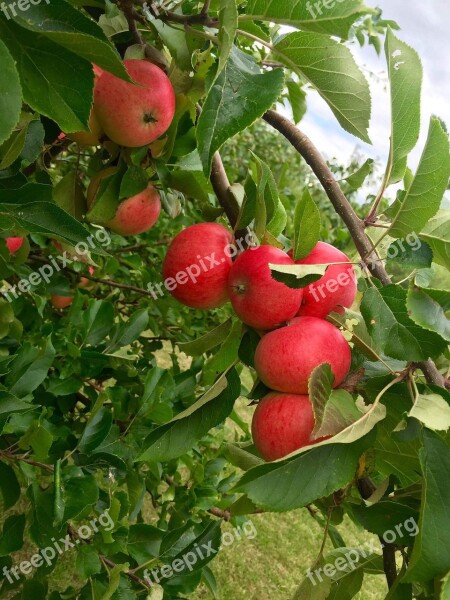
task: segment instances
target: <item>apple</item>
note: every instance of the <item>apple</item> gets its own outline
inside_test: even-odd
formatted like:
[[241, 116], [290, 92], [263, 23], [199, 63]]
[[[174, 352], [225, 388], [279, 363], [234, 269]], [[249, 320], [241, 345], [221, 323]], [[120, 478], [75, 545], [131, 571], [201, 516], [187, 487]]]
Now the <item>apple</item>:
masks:
[[67, 308], [67, 307], [71, 305], [75, 297], [71, 296], [53, 295], [51, 297], [51, 302], [54, 308], [61, 309]]
[[[121, 201], [113, 218], [102, 222], [101, 224], [109, 228], [114, 232], [123, 236], [136, 235], [146, 232], [155, 224], [159, 217], [161, 209], [161, 202], [159, 193], [153, 185], [148, 184], [147, 188], [141, 192], [127, 199]], [[92, 179], [87, 192], [87, 200], [89, 209], [95, 200], [97, 194], [103, 179], [114, 174], [118, 169], [115, 167], [110, 167], [96, 174]]]
[[233, 241], [232, 233], [222, 225], [215, 223], [200, 223], [188, 227], [175, 236], [168, 249], [163, 265], [164, 284], [173, 297], [182, 303], [190, 307], [200, 309], [210, 309], [220, 307], [228, 300], [227, 281], [232, 262], [231, 257], [231, 245]]
[[357, 282], [355, 272], [347, 256], [342, 252], [331, 245], [323, 242], [318, 242], [309, 255], [305, 258], [296, 261], [296, 264], [313, 264], [346, 263], [341, 265], [333, 265], [328, 268], [324, 276], [304, 289], [303, 302], [297, 315], [301, 316], [311, 316], [324, 318], [332, 312], [343, 313], [344, 307], [351, 308], [357, 293]]
[[266, 334], [259, 342], [255, 354], [255, 368], [262, 382], [271, 389], [292, 394], [308, 394], [308, 380], [313, 370], [319, 365], [326, 362], [330, 364], [334, 375], [334, 387], [340, 385], [346, 377], [350, 369], [351, 363], [351, 352], [349, 344], [339, 329], [326, 321], [315, 317], [296, 317], [289, 325]]
[[280, 265], [294, 265], [293, 261], [286, 253], [279, 249], [268, 245], [263, 245], [256, 248], [250, 248], [244, 251], [235, 261], [230, 271], [228, 283], [228, 288], [231, 302], [236, 313], [243, 322], [256, 329], [265, 330], [270, 330], [291, 319], [297, 314], [302, 300], [303, 290], [299, 289], [292, 289], [274, 279], [268, 263]]
[[317, 442], [310, 439], [315, 423], [312, 406], [308, 395], [298, 395], [273, 392], [265, 396], [259, 403], [254, 413], [252, 421], [252, 430], [253, 440], [258, 451], [265, 460], [270, 461], [279, 459], [303, 447]]
[[175, 112], [175, 95], [171, 82], [164, 72], [157, 66], [145, 60], [130, 59], [123, 62], [130, 76], [138, 85], [127, 82], [105, 71], [98, 78], [94, 91], [94, 109], [99, 121], [100, 125], [111, 140], [120, 145], [130, 147], [138, 147], [150, 144], [167, 131], [173, 119]]
[[24, 237], [7, 237], [5, 241], [10, 254], [14, 254], [16, 252], [21, 248], [24, 241]]
[[[77, 287], [85, 289], [91, 291], [94, 287], [94, 282], [86, 277], [82, 276], [79, 282]], [[91, 265], [89, 266], [88, 267], [88, 271], [91, 276], [95, 275], [95, 270], [93, 266]]]

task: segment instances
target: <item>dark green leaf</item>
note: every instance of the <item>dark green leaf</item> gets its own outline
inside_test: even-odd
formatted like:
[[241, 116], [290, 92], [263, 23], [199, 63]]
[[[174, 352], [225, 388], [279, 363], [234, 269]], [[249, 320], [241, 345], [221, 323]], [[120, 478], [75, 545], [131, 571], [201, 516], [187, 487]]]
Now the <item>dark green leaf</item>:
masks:
[[0, 143], [9, 138], [10, 135], [19, 120], [22, 103], [22, 92], [19, 78], [14, 60], [5, 44], [0, 39], [0, 69], [2, 73], [2, 77], [0, 85]]
[[320, 238], [321, 224], [321, 218], [320, 213], [308, 189], [305, 189], [302, 196], [298, 201], [295, 208], [294, 219], [293, 259], [296, 261], [306, 257], [316, 245]]
[[110, 432], [112, 424], [112, 414], [110, 410], [104, 407], [102, 407], [93, 417], [88, 423], [78, 444], [79, 450], [84, 453], [89, 453], [96, 449], [104, 440]]

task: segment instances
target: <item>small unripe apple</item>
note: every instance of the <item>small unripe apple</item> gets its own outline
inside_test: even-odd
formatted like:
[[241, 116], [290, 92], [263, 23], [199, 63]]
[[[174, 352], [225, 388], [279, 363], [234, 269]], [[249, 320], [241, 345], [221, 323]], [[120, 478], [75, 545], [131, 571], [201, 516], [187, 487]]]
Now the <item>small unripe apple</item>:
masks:
[[245, 250], [236, 260], [231, 268], [228, 283], [230, 299], [236, 313], [241, 320], [255, 329], [270, 330], [293, 318], [298, 312], [301, 302], [303, 293], [302, 289], [292, 289], [282, 283], [275, 280], [269, 267], [269, 263], [280, 265], [294, 265], [293, 260], [283, 251], [272, 246], [264, 245], [258, 247]]
[[72, 304], [75, 297], [71, 296], [52, 295], [51, 298], [51, 302], [54, 308], [58, 309], [62, 309], [66, 308]]
[[24, 237], [7, 237], [5, 241], [10, 254], [14, 254], [16, 252], [21, 248], [24, 241]]
[[297, 394], [308, 394], [308, 380], [313, 370], [322, 363], [329, 363], [335, 378], [334, 387], [340, 385], [346, 377], [350, 369], [351, 363], [351, 351], [347, 341], [339, 329], [322, 319], [311, 317], [297, 317], [287, 326], [268, 333], [259, 341], [255, 354], [255, 368], [262, 382], [271, 389], [283, 392]]
[[317, 442], [311, 441], [311, 435], [314, 428], [315, 422], [312, 406], [308, 395], [298, 395], [273, 392], [265, 396], [259, 403], [254, 413], [252, 421], [252, 434], [255, 445], [262, 457], [268, 461], [277, 460], [303, 447]]
[[357, 283], [354, 270], [348, 258], [343, 252], [324, 242], [318, 242], [310, 254], [305, 258], [298, 260], [295, 264], [315, 264], [346, 263], [342, 264], [329, 266], [324, 276], [304, 289], [303, 302], [297, 315], [301, 316], [312, 316], [324, 318], [332, 312], [343, 313], [343, 307], [351, 308], [357, 293]]
[[227, 285], [228, 275], [232, 264], [230, 246], [233, 241], [232, 233], [220, 224], [214, 223], [200, 223], [188, 227], [179, 233], [172, 241], [168, 249], [163, 266], [163, 275], [166, 287], [174, 297], [182, 303], [190, 307], [200, 309], [209, 309], [216, 308], [222, 305], [228, 300]]
[[110, 139], [117, 144], [129, 147], [138, 147], [150, 144], [166, 132], [172, 122], [175, 112], [175, 95], [171, 82], [164, 72], [157, 66], [145, 60], [128, 59], [123, 62], [131, 78], [140, 85], [129, 83], [105, 71], [99, 76], [94, 92], [94, 108], [101, 126]]

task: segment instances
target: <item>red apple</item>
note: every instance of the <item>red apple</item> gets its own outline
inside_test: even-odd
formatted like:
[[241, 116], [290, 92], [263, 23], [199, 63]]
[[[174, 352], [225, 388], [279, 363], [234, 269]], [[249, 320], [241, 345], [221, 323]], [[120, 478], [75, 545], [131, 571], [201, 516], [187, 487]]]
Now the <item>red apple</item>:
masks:
[[157, 66], [145, 60], [130, 59], [123, 62], [131, 78], [140, 85], [129, 83], [105, 71], [99, 76], [94, 92], [94, 108], [101, 126], [110, 139], [117, 144], [129, 147], [138, 147], [150, 144], [167, 131], [173, 119], [175, 112], [175, 95], [171, 82], [164, 72]]
[[245, 250], [234, 263], [231, 269], [228, 282], [229, 295], [234, 309], [239, 318], [247, 324], [257, 329], [270, 330], [289, 320], [297, 314], [301, 303], [303, 293], [301, 289], [292, 289], [273, 279], [269, 263], [280, 265], [294, 265], [293, 260], [283, 251], [272, 246], [265, 245]]
[[52, 295], [51, 298], [51, 302], [54, 308], [61, 309], [67, 308], [67, 307], [71, 305], [74, 299], [73, 296]]
[[268, 461], [277, 460], [303, 447], [317, 442], [310, 440], [315, 423], [312, 406], [308, 395], [298, 395], [273, 392], [265, 396], [259, 403], [253, 416], [252, 425], [252, 434], [255, 445], [262, 457]]
[[297, 317], [287, 326], [268, 333], [260, 340], [255, 353], [255, 368], [260, 378], [266, 386], [274, 390], [295, 394], [308, 394], [308, 380], [313, 370], [319, 365], [326, 362], [330, 364], [335, 378], [334, 387], [340, 385], [346, 377], [350, 369], [351, 363], [351, 351], [349, 345], [340, 330], [324, 320], [313, 317]]
[[304, 294], [302, 304], [298, 313], [299, 316], [312, 316], [324, 318], [332, 312], [343, 313], [343, 307], [350, 308], [355, 300], [357, 289], [357, 283], [354, 269], [348, 258], [343, 252], [324, 242], [318, 242], [310, 254], [305, 258], [298, 260], [295, 264], [313, 264], [346, 263], [341, 265], [333, 265], [328, 268], [324, 276], [304, 289]]
[[8, 237], [10, 238], [6, 238], [6, 245], [11, 255], [12, 254], [13, 254], [19, 250], [22, 246], [24, 239], [23, 237]]
[[209, 309], [221, 306], [228, 300], [227, 285], [228, 276], [232, 263], [230, 246], [233, 241], [232, 233], [220, 224], [214, 223], [202, 223], [190, 226], [179, 233], [172, 241], [168, 249], [163, 266], [163, 275], [166, 287], [173, 296], [182, 303], [192, 308]]

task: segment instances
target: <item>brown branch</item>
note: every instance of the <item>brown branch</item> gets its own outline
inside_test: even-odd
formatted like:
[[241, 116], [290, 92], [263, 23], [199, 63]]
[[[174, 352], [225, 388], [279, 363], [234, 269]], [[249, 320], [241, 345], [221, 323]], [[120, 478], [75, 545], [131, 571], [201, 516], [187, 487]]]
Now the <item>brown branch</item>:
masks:
[[20, 461], [53, 473], [54, 467], [50, 465], [44, 463], [38, 462], [28, 458], [24, 455], [19, 455], [2, 451], [0, 451], [0, 456], [8, 460], [13, 461]]
[[213, 515], [226, 521], [230, 520], [232, 515], [231, 515], [230, 511], [221, 509], [217, 507], [213, 507], [207, 511]]
[[234, 228], [238, 220], [240, 209], [236, 199], [230, 189], [231, 187], [220, 155], [217, 151], [213, 158], [211, 175], [210, 178], [212, 186], [222, 208], [223, 208], [231, 226]]
[[[288, 140], [304, 159], [314, 172], [328, 196], [335, 210], [345, 223], [352, 237], [356, 247], [365, 264], [373, 275], [385, 286], [390, 284], [391, 280], [383, 264], [374, 252], [372, 243], [365, 231], [365, 224], [357, 215], [353, 209], [321, 154], [308, 137], [286, 118], [270, 109], [263, 117], [265, 121], [277, 130]], [[428, 360], [418, 364], [428, 382], [441, 387], [445, 387], [445, 380], [432, 361]]]
[[194, 15], [182, 15], [171, 12], [160, 12], [160, 8], [153, 2], [146, 2], [143, 0], [136, 0], [136, 3], [146, 7], [155, 18], [163, 21], [185, 25], [202, 25], [206, 27], [217, 27], [219, 23], [217, 19], [210, 18], [208, 13], [210, 1], [206, 0], [205, 4], [200, 14]]

